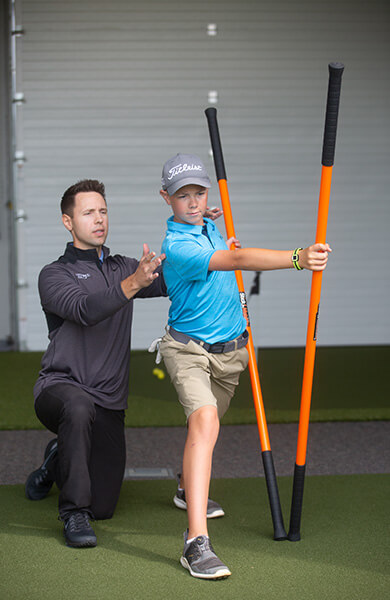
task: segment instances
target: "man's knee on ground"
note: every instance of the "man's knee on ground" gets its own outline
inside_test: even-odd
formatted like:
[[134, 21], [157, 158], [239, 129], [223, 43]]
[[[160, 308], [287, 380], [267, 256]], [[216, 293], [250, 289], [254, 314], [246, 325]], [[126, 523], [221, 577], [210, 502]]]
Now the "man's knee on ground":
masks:
[[99, 520], [107, 520], [112, 518], [114, 514], [114, 509], [111, 507], [108, 508], [103, 506], [99, 506], [99, 507], [96, 506], [91, 508], [93, 513], [94, 519]]
[[104, 495], [101, 490], [100, 492], [94, 489], [93, 493], [91, 505], [91, 510], [95, 519], [98, 520], [107, 520], [112, 518], [114, 514], [117, 504], [119, 497], [119, 489], [117, 495], [115, 494], [110, 496]]

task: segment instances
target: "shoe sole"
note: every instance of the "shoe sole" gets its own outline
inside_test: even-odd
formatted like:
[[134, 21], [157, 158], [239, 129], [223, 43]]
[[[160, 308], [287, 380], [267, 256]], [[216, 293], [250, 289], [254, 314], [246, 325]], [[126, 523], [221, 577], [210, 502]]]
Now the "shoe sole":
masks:
[[52, 481], [46, 485], [40, 493], [35, 493], [31, 494], [31, 490], [29, 490], [30, 483], [39, 472], [45, 469], [47, 470], [47, 466], [56, 454], [57, 452], [57, 440], [53, 440], [47, 447], [45, 451], [44, 457], [44, 461], [41, 466], [30, 474], [27, 479], [25, 485], [25, 494], [26, 498], [32, 501], [38, 501], [46, 498], [50, 491], [55, 481]]
[[37, 469], [37, 470], [31, 473], [28, 477], [25, 486], [25, 494], [26, 498], [32, 501], [38, 501], [43, 499], [46, 498], [50, 491], [52, 487], [54, 482], [52, 482], [46, 486], [42, 492], [41, 493], [31, 494], [31, 491], [29, 489], [30, 483], [34, 478], [36, 475], [40, 470], [41, 469]]
[[54, 448], [57, 452], [58, 448], [58, 445], [57, 438], [55, 438], [48, 444], [45, 450], [44, 456], [44, 460], [46, 460], [49, 455], [53, 450]]
[[[173, 501], [176, 507], [183, 510], [187, 510], [187, 506], [186, 502], [182, 500], [175, 495], [173, 498]], [[225, 514], [222, 508], [221, 509], [217, 509], [215, 510], [211, 513], [207, 512], [207, 518], [215, 518], [224, 516]]]
[[97, 546], [97, 542], [96, 540], [92, 540], [78, 543], [72, 543], [68, 541], [65, 538], [65, 542], [67, 547], [76, 548], [88, 548], [95, 547]]
[[230, 571], [227, 567], [219, 569], [216, 573], [212, 574], [202, 573], [198, 573], [192, 570], [186, 558], [183, 555], [180, 559], [181, 565], [190, 572], [191, 575], [196, 578], [216, 580], [214, 579], [224, 579], [231, 575]]

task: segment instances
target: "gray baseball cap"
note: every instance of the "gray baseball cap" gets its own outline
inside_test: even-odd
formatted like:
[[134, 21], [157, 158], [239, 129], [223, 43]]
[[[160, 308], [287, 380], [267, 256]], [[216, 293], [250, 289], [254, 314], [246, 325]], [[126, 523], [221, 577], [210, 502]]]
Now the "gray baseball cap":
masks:
[[168, 160], [164, 165], [162, 173], [162, 189], [166, 191], [169, 195], [173, 195], [179, 189], [184, 186], [192, 184], [199, 185], [207, 188], [211, 188], [211, 182], [204, 165], [198, 156], [189, 154], [177, 154], [176, 156]]

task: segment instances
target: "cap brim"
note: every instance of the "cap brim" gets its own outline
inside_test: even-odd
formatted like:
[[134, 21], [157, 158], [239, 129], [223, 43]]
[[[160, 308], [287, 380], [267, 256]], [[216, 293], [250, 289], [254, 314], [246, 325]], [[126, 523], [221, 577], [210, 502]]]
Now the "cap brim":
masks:
[[211, 188], [211, 181], [208, 179], [192, 177], [188, 177], [172, 183], [172, 184], [166, 187], [166, 190], [169, 195], [172, 195], [181, 188], [187, 185], [199, 185], [206, 188]]

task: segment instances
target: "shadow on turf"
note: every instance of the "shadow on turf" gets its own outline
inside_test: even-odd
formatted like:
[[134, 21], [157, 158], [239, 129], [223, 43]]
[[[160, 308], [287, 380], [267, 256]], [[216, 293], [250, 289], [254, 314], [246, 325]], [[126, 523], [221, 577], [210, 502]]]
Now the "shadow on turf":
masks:
[[[272, 542], [269, 509], [263, 487], [258, 480], [217, 480], [212, 484], [216, 499], [222, 501], [228, 515], [222, 520], [210, 523], [211, 535], [230, 565], [238, 565], [243, 557], [251, 557], [257, 565], [259, 560], [272, 558], [276, 565], [285, 561], [300, 564], [302, 568], [335, 569], [352, 569], [351, 573], [368, 573], [372, 579], [385, 573], [385, 541], [383, 537], [383, 525], [388, 519], [389, 477], [384, 475], [308, 477], [305, 501], [303, 540], [297, 544]], [[98, 539], [97, 553], [101, 560], [106, 552], [129, 557], [131, 564], [139, 560], [174, 567], [175, 572], [187, 575], [178, 562], [182, 546], [181, 535], [186, 526], [186, 513], [173, 507], [171, 494], [174, 483], [166, 482], [152, 482], [125, 482], [114, 519], [96, 522], [95, 529]], [[55, 521], [57, 510], [57, 494], [53, 492], [42, 502], [31, 502], [23, 497], [23, 486], [1, 486], [2, 534], [22, 538], [16, 543], [8, 542], [7, 546], [15, 551], [23, 542], [22, 537], [45, 538], [38, 552], [54, 556], [57, 546], [65, 547], [62, 535], [62, 525]], [[280, 478], [281, 500], [289, 497], [291, 478]], [[76, 549], [66, 550], [80, 556]], [[81, 552], [87, 558], [89, 552]], [[249, 568], [246, 562], [242, 568]]]
[[[141, 500], [142, 509], [139, 505], [139, 498], [130, 508], [131, 521], [134, 521], [134, 513], [136, 509], [140, 527], [129, 528], [129, 503], [122, 500], [122, 505], [127, 504], [125, 510], [119, 508], [113, 519], [92, 522], [98, 541], [98, 549], [122, 554], [126, 556], [167, 565], [180, 572], [183, 570], [178, 561], [166, 555], [123, 540], [121, 537], [126, 536], [134, 538], [144, 535], [161, 538], [166, 531], [164, 519], [159, 518], [154, 523], [152, 507], [158, 505], [158, 514], [161, 518], [161, 510], [167, 509], [171, 514], [171, 506], [163, 500], [149, 503]], [[58, 506], [58, 491], [54, 488], [44, 500], [32, 502], [24, 497], [24, 488], [20, 485], [15, 486], [3, 486], [1, 491], [6, 492], [6, 502], [2, 502], [2, 534], [13, 536], [43, 538], [48, 541], [54, 541], [76, 555], [80, 550], [87, 551], [92, 551], [96, 548], [77, 549], [67, 547], [64, 541], [62, 523], [57, 520]]]

